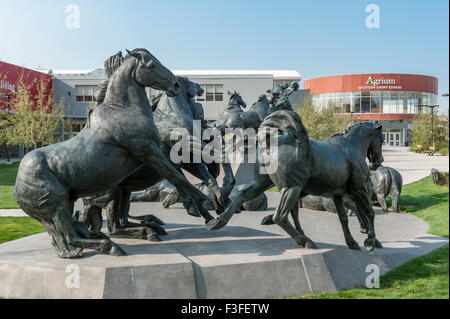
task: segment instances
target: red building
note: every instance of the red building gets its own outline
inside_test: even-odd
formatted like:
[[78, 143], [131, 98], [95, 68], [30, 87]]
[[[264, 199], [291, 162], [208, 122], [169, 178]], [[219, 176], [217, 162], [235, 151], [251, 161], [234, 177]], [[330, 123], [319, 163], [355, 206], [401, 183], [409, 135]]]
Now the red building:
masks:
[[[14, 102], [14, 97], [19, 93], [18, 91], [19, 81], [22, 80], [26, 87], [29, 88], [27, 94], [29, 94], [32, 101], [35, 102], [38, 94], [38, 85], [41, 81], [45, 81], [46, 87], [44, 100], [52, 97], [52, 77], [47, 74], [0, 61], [0, 112], [3, 112], [12, 106]], [[0, 144], [0, 158], [17, 158], [22, 155], [19, 146], [8, 146]]]
[[14, 94], [17, 94], [18, 86], [18, 82], [22, 79], [26, 86], [29, 86], [29, 92], [31, 100], [35, 102], [38, 91], [38, 84], [41, 80], [46, 81], [46, 90], [45, 94], [49, 99], [52, 95], [52, 76], [41, 72], [0, 61], [0, 110], [5, 110], [12, 101]]
[[410, 139], [411, 120], [421, 111], [420, 105], [435, 105], [437, 101], [438, 85], [438, 79], [431, 76], [411, 74], [361, 74], [330, 76], [311, 79], [304, 82], [304, 89], [309, 91], [313, 103], [316, 107], [323, 108], [332, 106], [342, 108], [342, 113], [347, 113], [360, 120], [378, 120], [383, 122], [383, 132], [386, 144], [400, 146], [407, 145]]

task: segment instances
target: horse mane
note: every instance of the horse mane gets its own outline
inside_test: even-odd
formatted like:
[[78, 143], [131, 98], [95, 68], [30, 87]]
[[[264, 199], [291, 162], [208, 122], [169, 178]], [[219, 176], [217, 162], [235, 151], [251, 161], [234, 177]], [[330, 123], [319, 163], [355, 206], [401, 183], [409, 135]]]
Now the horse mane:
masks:
[[106, 95], [106, 93], [110, 77], [112, 76], [117, 69], [121, 66], [123, 62], [126, 58], [122, 56], [122, 52], [120, 51], [114, 55], [109, 57], [104, 63], [104, 68], [107, 79], [99, 84], [96, 88], [96, 93], [95, 98], [96, 96], [97, 105], [98, 105], [102, 104]]
[[265, 118], [261, 124], [260, 129], [268, 128], [272, 128], [277, 129], [280, 134], [291, 136], [301, 144], [306, 147], [310, 150], [311, 147], [307, 130], [305, 126], [304, 126], [300, 117], [296, 112], [289, 110], [280, 110], [274, 112]]
[[334, 134], [330, 137], [330, 139], [334, 137], [340, 136], [344, 136], [352, 131], [357, 128], [362, 127], [360, 126], [374, 125], [374, 123], [372, 122], [358, 122], [350, 125], [342, 131]]

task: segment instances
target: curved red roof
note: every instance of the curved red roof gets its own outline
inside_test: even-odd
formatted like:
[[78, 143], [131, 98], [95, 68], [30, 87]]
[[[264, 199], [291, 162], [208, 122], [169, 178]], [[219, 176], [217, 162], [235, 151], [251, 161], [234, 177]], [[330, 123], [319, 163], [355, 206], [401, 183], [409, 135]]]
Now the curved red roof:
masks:
[[304, 89], [309, 89], [311, 94], [331, 93], [342, 92], [375, 91], [408, 91], [430, 93], [438, 94], [438, 78], [425, 75], [409, 74], [377, 73], [365, 74], [342, 75], [322, 77], [310, 79], [304, 81]]

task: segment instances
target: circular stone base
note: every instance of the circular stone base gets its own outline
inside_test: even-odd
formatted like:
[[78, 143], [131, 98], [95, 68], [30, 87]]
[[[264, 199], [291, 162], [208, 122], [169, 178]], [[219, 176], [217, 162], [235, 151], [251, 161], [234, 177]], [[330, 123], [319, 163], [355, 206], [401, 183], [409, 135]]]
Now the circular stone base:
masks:
[[[153, 214], [165, 221], [168, 235], [162, 236], [163, 242], [153, 243], [144, 240], [112, 237], [129, 255], [124, 257], [113, 257], [87, 249], [80, 259], [61, 259], [56, 256], [47, 234], [43, 233], [0, 245], [0, 297], [9, 298], [277, 298], [302, 295], [311, 292], [332, 291], [365, 285], [367, 275], [366, 268], [369, 264], [379, 265], [381, 275], [417, 256], [423, 255], [447, 243], [448, 239], [426, 234], [429, 225], [414, 216], [407, 214], [385, 213], [377, 210], [376, 223], [377, 237], [385, 248], [369, 253], [363, 247], [360, 252], [346, 248], [340, 224], [336, 214], [301, 209], [300, 218], [304, 231], [318, 246], [319, 250], [307, 250], [299, 247], [277, 225], [263, 226], [258, 224], [264, 216], [273, 212], [279, 194], [268, 192], [269, 210], [262, 212], [244, 212], [235, 216], [226, 227], [217, 231], [207, 231], [202, 219], [188, 216], [179, 203], [172, 209], [162, 209], [159, 203], [132, 203], [131, 208], [132, 215]], [[351, 230], [361, 247], [366, 236], [359, 233], [359, 226], [355, 217], [349, 217]]]

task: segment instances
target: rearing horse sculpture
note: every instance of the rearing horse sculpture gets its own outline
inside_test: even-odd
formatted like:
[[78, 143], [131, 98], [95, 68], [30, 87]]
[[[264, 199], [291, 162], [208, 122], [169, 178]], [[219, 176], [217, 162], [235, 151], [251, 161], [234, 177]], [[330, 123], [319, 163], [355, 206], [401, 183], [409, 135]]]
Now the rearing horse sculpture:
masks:
[[88, 248], [115, 255], [125, 255], [124, 251], [101, 232], [89, 231], [84, 223], [77, 222], [72, 219], [74, 201], [80, 197], [101, 193], [115, 186], [145, 163], [151, 166], [152, 170], [160, 173], [183, 192], [189, 192], [201, 211], [201, 202], [207, 198], [192, 185], [173, 166], [166, 158], [160, 148], [160, 139], [144, 87], [150, 87], [160, 90], [165, 90], [169, 95], [176, 96], [179, 92], [179, 84], [176, 77], [145, 49], [134, 49], [124, 58], [117, 58], [119, 67], [109, 79], [104, 102], [96, 107], [89, 115], [87, 126], [77, 135], [69, 140], [32, 151], [23, 158], [20, 164], [14, 191], [15, 199], [26, 213], [41, 223], [51, 236], [53, 246], [60, 257], [67, 258], [81, 257], [83, 249]]
[[[299, 245], [310, 248], [316, 248], [315, 243], [304, 234], [298, 219], [298, 205], [299, 198], [309, 195], [320, 195], [332, 197], [337, 209], [347, 245], [352, 249], [359, 249], [357, 242], [353, 239], [348, 226], [348, 219], [343, 203], [343, 195], [349, 196], [355, 202], [359, 219], [363, 226], [368, 232], [368, 237], [363, 244], [369, 249], [382, 248], [375, 236], [374, 223], [374, 214], [370, 200], [367, 185], [369, 177], [369, 168], [365, 161], [367, 155], [373, 170], [382, 164], [383, 158], [381, 154], [382, 136], [382, 127], [380, 123], [366, 122], [361, 122], [350, 127], [342, 133], [336, 135], [325, 141], [310, 140], [298, 114], [292, 111], [280, 110], [273, 113], [267, 117], [261, 125], [260, 130], [262, 135], [266, 129], [276, 129], [281, 135], [276, 137], [277, 147], [269, 145], [266, 151], [260, 152], [257, 161], [254, 181], [235, 198], [225, 212], [217, 219], [207, 224], [208, 229], [218, 229], [224, 226], [242, 203], [258, 196], [276, 184], [281, 193], [281, 198], [272, 220], [286, 231], [294, 240]], [[267, 167], [267, 164], [278, 166], [275, 172], [267, 174], [260, 174], [261, 168]], [[290, 212], [295, 224], [295, 229], [291, 224], [288, 218]]]

